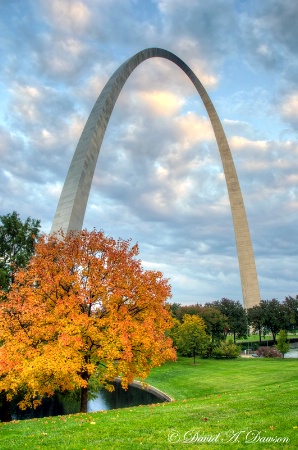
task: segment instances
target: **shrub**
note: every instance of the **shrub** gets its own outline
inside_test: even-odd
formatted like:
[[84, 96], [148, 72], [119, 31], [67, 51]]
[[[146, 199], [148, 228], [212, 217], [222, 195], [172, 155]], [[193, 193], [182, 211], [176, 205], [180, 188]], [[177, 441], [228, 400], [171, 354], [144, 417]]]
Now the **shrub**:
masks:
[[263, 347], [259, 347], [257, 351], [256, 352], [257, 355], [260, 356], [269, 358], [273, 358], [282, 357], [282, 354], [274, 347], [265, 346]]
[[214, 348], [212, 356], [217, 359], [221, 359], [225, 358], [228, 359], [237, 358], [239, 355], [241, 350], [240, 346], [234, 344], [232, 339], [229, 339], [227, 342], [225, 341], [220, 342], [218, 346]]

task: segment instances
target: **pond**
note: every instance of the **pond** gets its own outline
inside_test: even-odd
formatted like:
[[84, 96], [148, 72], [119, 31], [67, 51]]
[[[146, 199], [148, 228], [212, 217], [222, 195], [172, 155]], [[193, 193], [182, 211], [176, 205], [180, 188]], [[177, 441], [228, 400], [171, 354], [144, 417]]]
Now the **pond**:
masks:
[[288, 353], [285, 353], [284, 357], [287, 358], [298, 358], [298, 350], [297, 348], [295, 349], [290, 349]]
[[[152, 387], [144, 388], [138, 383], [134, 383], [129, 386], [127, 391], [123, 390], [119, 381], [115, 381], [114, 384], [115, 389], [112, 393], [104, 389], [99, 391], [96, 398], [88, 401], [88, 412], [92, 412], [134, 406], [145, 405], [170, 401], [170, 398]], [[80, 402], [60, 394], [48, 399], [44, 399], [41, 405], [35, 409], [28, 409], [22, 412], [14, 402], [11, 408], [12, 419], [17, 420], [37, 418], [78, 413], [80, 409]]]

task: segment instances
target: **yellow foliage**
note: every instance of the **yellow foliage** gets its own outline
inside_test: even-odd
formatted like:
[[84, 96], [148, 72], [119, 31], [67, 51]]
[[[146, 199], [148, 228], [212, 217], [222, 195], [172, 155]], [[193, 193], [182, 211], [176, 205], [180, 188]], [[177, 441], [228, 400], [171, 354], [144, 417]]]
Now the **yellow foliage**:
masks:
[[8, 399], [21, 394], [20, 408], [35, 407], [40, 403], [40, 398], [53, 395], [56, 390], [69, 391], [88, 386], [89, 377], [96, 376], [99, 383], [103, 385], [121, 375], [124, 388], [136, 377], [145, 379], [151, 368], [176, 357], [171, 339], [165, 336], [165, 331], [172, 327], [173, 322], [165, 303], [171, 295], [169, 283], [160, 272], [145, 271], [137, 258], [138, 246], [130, 247], [130, 241], [114, 240], [95, 230], [91, 232], [84, 230], [76, 233], [43, 236], [37, 245], [29, 266], [17, 274], [5, 301], [0, 306], [0, 338], [3, 343], [0, 349], [0, 389], [5, 391]]

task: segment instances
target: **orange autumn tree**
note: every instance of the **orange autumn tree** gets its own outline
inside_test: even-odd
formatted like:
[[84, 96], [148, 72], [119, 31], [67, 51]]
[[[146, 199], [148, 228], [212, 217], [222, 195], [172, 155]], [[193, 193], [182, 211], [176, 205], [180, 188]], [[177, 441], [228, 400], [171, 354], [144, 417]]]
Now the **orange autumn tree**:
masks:
[[87, 412], [88, 385], [93, 379], [101, 386], [112, 389], [110, 382], [119, 375], [124, 389], [136, 377], [144, 380], [152, 367], [158, 366], [167, 360], [176, 359], [170, 338], [165, 333], [172, 325], [171, 315], [165, 304], [170, 295], [170, 285], [161, 272], [144, 270], [138, 258], [138, 245], [131, 246], [130, 241], [106, 237], [102, 231], [84, 231], [66, 234], [62, 233], [41, 237], [35, 249], [35, 253], [27, 267], [19, 271], [9, 293], [0, 293], [3, 300], [0, 304], [0, 360], [0, 391], [5, 392], [8, 400], [21, 395], [20, 408], [35, 407], [40, 404], [43, 397], [51, 396], [57, 391], [72, 391], [80, 389], [81, 397], [81, 412]]

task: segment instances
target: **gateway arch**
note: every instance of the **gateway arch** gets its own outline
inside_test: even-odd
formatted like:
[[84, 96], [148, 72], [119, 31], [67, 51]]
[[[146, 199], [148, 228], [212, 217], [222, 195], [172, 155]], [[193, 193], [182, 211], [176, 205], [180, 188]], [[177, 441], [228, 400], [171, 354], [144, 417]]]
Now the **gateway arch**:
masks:
[[193, 71], [179, 58], [174, 54], [166, 50], [158, 48], [150, 48], [139, 52], [122, 64], [115, 72], [105, 86], [97, 100], [90, 114], [80, 138], [68, 171], [52, 225], [51, 234], [61, 229], [66, 233], [72, 230], [81, 230], [96, 164], [104, 135], [114, 106], [123, 86], [130, 75], [137, 66], [149, 58], [160, 57], [171, 61], [181, 68], [193, 83], [203, 102], [210, 119], [216, 139], [224, 171], [231, 209], [237, 248], [243, 297], [244, 307], [248, 308], [260, 303], [260, 294], [252, 244], [242, 195], [236, 171], [230, 149], [222, 126], [216, 111], [205, 89]]

